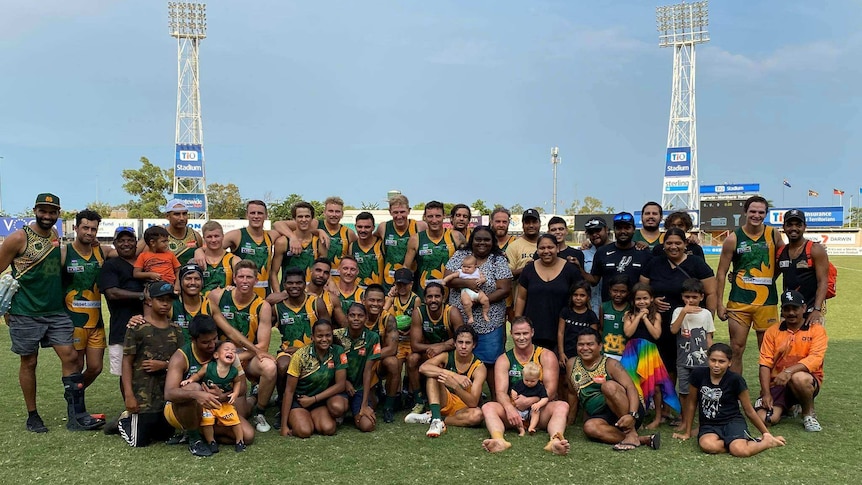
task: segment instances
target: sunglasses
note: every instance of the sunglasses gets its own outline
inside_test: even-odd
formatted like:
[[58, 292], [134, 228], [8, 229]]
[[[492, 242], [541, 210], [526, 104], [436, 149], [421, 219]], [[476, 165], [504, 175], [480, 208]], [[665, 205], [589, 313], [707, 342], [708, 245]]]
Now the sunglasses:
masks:
[[634, 218], [631, 214], [625, 213], [621, 214], [618, 214], [614, 216], [613, 221], [615, 223], [621, 222], [626, 223], [632, 223], [634, 222]]
[[118, 226], [115, 231], [115, 234], [118, 234], [122, 232], [129, 232], [133, 234], [135, 234], [135, 230], [133, 227], [129, 226]]

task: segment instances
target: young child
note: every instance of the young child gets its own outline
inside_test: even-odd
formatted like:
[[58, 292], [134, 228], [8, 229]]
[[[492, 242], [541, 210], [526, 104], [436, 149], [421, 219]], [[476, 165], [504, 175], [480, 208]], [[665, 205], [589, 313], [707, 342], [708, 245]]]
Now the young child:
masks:
[[608, 357], [621, 361], [627, 338], [624, 332], [624, 314], [630, 310], [629, 297], [629, 285], [627, 276], [620, 274], [610, 278], [609, 287], [611, 299], [602, 303], [600, 310], [599, 319], [602, 324], [601, 332], [603, 340], [603, 353]]
[[681, 408], [674, 386], [662, 361], [655, 342], [661, 335], [661, 317], [657, 309], [651, 289], [648, 284], [638, 283], [632, 287], [631, 307], [624, 317], [624, 331], [629, 340], [626, 344], [621, 363], [633, 380], [644, 403], [653, 402], [655, 411], [655, 418], [646, 429], [655, 429], [660, 425], [662, 417], [661, 411], [663, 402], [679, 413]]
[[234, 365], [237, 351], [236, 347], [231, 341], [219, 341], [213, 354], [213, 359], [188, 379], [181, 382], [181, 387], [193, 382], [200, 382], [207, 387], [216, 387], [227, 393], [229, 397], [228, 402], [222, 402], [220, 409], [204, 409], [200, 429], [212, 452], [217, 453], [219, 447], [215, 440], [213, 427], [215, 423], [233, 428], [235, 438], [235, 452], [241, 452], [245, 450], [246, 446], [243, 440], [243, 433], [238, 414], [233, 405], [237, 397], [245, 376], [242, 368]]
[[[423, 303], [417, 294], [412, 291], [414, 280], [414, 273], [408, 268], [400, 268], [395, 271], [394, 278], [395, 283], [385, 298], [383, 314], [391, 314], [395, 318], [398, 335], [398, 345], [395, 356], [398, 361], [400, 375], [406, 363], [409, 391], [413, 402], [411, 413], [422, 414], [426, 403], [422, 390], [419, 369], [420, 359], [413, 360], [408, 358], [412, 352], [410, 340], [410, 330], [412, 322], [413, 309]], [[415, 361], [415, 365], [410, 363]]]
[[520, 437], [526, 435], [523, 423], [529, 420], [529, 426], [528, 431], [531, 435], [535, 433], [539, 422], [541, 409], [549, 402], [547, 392], [543, 384], [539, 381], [540, 369], [538, 365], [534, 362], [529, 362], [522, 368], [522, 380], [515, 385], [510, 392], [510, 397], [513, 402], [520, 396], [531, 398], [538, 398], [538, 400], [524, 409], [518, 409], [522, 422], [518, 428]]
[[[490, 321], [489, 311], [490, 303], [487, 295], [481, 290], [477, 291], [467, 288], [462, 288], [461, 293], [461, 300], [464, 312], [468, 317], [467, 324], [473, 325], [475, 322], [472, 312], [473, 303], [478, 301], [481, 304], [483, 317], [486, 321]], [[471, 280], [474, 279], [480, 281], [480, 286], [486, 282], [485, 276], [479, 271], [476, 258], [472, 256], [467, 256], [463, 261], [459, 273], [453, 273], [443, 279], [444, 285], [453, 279], [458, 278]]]
[[[674, 309], [670, 331], [677, 336], [677, 390], [681, 397], [683, 408], [682, 422], [686, 419], [687, 400], [695, 398], [689, 392], [689, 379], [692, 369], [707, 366], [707, 351], [712, 345], [715, 328], [711, 312], [699, 306], [705, 297], [705, 291], [703, 283], [699, 279], [691, 278], [683, 282], [681, 295], [685, 306]], [[681, 422], [675, 431], [683, 431], [683, 426]]]
[[[686, 411], [684, 415], [683, 432], [673, 434], [674, 438], [685, 440], [689, 438], [695, 409], [699, 410], [699, 421], [698, 444], [705, 453], [715, 454], [727, 452], [736, 457], [749, 457], [773, 447], [784, 446], [787, 441], [781, 436], [774, 436], [769, 433], [767, 427], [752, 406], [746, 382], [742, 376], [729, 370], [733, 350], [727, 344], [717, 343], [708, 348], [708, 367], [699, 367], [692, 370], [689, 381], [689, 393], [693, 398], [686, 401]], [[749, 434], [745, 420], [739, 410], [740, 404], [751, 423], [763, 434], [760, 439], [754, 438]]]
[[161, 280], [172, 284], [176, 282], [180, 264], [177, 258], [168, 248], [168, 231], [162, 226], [153, 226], [144, 231], [144, 238], [147, 248], [138, 257], [134, 265], [133, 274], [134, 278], [155, 281]]
[[565, 367], [567, 360], [576, 356], [577, 352], [577, 337], [584, 328], [592, 328], [598, 331], [599, 321], [598, 317], [589, 307], [591, 296], [591, 285], [585, 281], [581, 281], [572, 285], [569, 295], [569, 305], [561, 310], [558, 323], [558, 353], [561, 366]]

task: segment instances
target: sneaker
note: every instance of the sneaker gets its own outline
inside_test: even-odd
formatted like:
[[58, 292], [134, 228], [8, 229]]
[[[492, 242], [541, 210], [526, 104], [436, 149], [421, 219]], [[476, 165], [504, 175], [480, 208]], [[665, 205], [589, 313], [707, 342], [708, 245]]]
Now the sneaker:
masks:
[[383, 412], [384, 422], [387, 423], [393, 423], [394, 421], [394, 411], [391, 409], [384, 408]]
[[246, 449], [246, 445], [243, 441], [239, 441], [241, 442], [235, 444], [235, 452], [239, 453], [240, 452], [244, 452]]
[[202, 440], [197, 440], [190, 443], [189, 446], [189, 450], [193, 456], [202, 457], [207, 457], [212, 456], [212, 452], [209, 446]]
[[755, 401], [753, 406], [755, 410], [764, 409], [765, 409], [763, 405], [762, 397], [758, 397]]
[[45, 433], [49, 431], [45, 425], [42, 419], [38, 414], [34, 414], [33, 416], [29, 417], [26, 422], [26, 429], [31, 432], [38, 433]]
[[274, 418], [274, 422], [272, 426], [273, 427], [277, 430], [281, 430], [281, 412], [279, 411], [275, 414]]
[[432, 419], [429, 429], [426, 433], [426, 436], [433, 438], [439, 437], [441, 435], [446, 432], [446, 426], [442, 419]]
[[170, 438], [164, 443], [167, 445], [171, 445], [188, 444], [188, 437], [185, 432], [179, 431]]
[[265, 416], [262, 414], [256, 414], [252, 419], [252, 423], [254, 424], [257, 431], [263, 433], [270, 431], [271, 427], [266, 420]]
[[795, 404], [789, 408], [787, 415], [787, 417], [794, 418], [798, 417], [801, 413], [802, 409], [800, 404]]
[[208, 446], [212, 454], [218, 453], [219, 451], [219, 446], [217, 442], [215, 441], [211, 441]]
[[431, 413], [429, 412], [426, 413], [422, 412], [412, 412], [406, 416], [404, 422], [410, 424], [429, 424], [431, 421]]
[[822, 428], [818, 421], [814, 415], [808, 415], [803, 417], [803, 423], [805, 431], [810, 432], [818, 432], [822, 430]]
[[416, 403], [412, 408], [410, 412], [412, 414], [421, 414], [423, 413], [425, 408], [425, 404], [423, 403]]

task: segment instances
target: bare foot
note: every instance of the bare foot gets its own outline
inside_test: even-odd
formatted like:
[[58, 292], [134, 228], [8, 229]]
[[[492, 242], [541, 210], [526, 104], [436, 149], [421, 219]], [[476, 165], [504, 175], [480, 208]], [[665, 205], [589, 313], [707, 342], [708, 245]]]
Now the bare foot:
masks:
[[658, 417], [650, 423], [645, 427], [646, 429], [651, 430], [657, 429], [660, 425], [662, 420], [661, 421], [661, 417]]
[[530, 435], [534, 435], [536, 433], [536, 429], [534, 428], [530, 428], [528, 431], [528, 432]]
[[486, 321], [491, 321], [491, 319], [488, 313], [484, 313], [483, 316], [483, 317], [485, 320]]
[[556, 433], [547, 444], [544, 448], [545, 451], [549, 451], [556, 455], [567, 455], [569, 451], [570, 447], [569, 443], [560, 433]]
[[685, 426], [682, 424], [680, 424], [680, 425], [673, 428], [673, 431], [679, 433], [684, 432], [685, 430]]
[[786, 445], [786, 439], [782, 436], [774, 436], [770, 433], [762, 434], [762, 439], [764, 443], [766, 443], [769, 448], [777, 447]]
[[504, 451], [511, 447], [511, 443], [501, 438], [499, 439], [495, 439], [491, 438], [483, 441], [483, 448], [487, 451], [491, 453], [495, 453]]
[[522, 428], [519, 428], [518, 432], [518, 436], [524, 436], [525, 434], [525, 430], [522, 426]]

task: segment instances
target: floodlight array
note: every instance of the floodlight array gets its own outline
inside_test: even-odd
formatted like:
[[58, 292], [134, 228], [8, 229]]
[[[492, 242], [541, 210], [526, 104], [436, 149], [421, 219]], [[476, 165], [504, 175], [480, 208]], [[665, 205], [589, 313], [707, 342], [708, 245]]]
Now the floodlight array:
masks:
[[185, 38], [202, 39], [206, 37], [206, 4], [186, 2], [168, 2], [169, 16], [169, 32], [171, 36], [179, 38]]
[[691, 3], [684, 3], [673, 5], [661, 6], [656, 8], [656, 23], [659, 34], [659, 43], [661, 47], [673, 45], [689, 44], [707, 42], [709, 38], [708, 31], [708, 0]]

